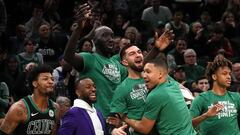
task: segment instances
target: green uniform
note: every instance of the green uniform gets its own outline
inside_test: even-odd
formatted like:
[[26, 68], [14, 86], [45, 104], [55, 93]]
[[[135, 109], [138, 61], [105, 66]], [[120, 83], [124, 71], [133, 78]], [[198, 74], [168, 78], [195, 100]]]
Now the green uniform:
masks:
[[53, 104], [54, 104], [52, 100], [49, 99], [48, 102], [48, 108], [47, 110], [43, 112], [39, 110], [39, 109], [33, 101], [32, 97], [30, 96], [28, 96], [22, 99], [27, 109], [27, 121], [19, 124], [16, 129], [14, 135], [41, 135], [51, 135], [55, 124], [56, 113], [56, 109]]
[[207, 119], [202, 122], [199, 126], [199, 131], [201, 135], [240, 135], [240, 133], [238, 125], [237, 118], [240, 107], [240, 97], [238, 93], [230, 92], [226, 92], [226, 94], [222, 96], [216, 95], [212, 91], [209, 91], [202, 93], [197, 97], [194, 100], [190, 109], [191, 114], [193, 118], [194, 118], [203, 114], [204, 113], [215, 104], [219, 103], [224, 105], [224, 109], [219, 113], [215, 116]]
[[164, 135], [194, 135], [196, 134], [192, 126], [192, 122], [190, 114], [184, 100], [184, 98], [180, 90], [179, 85], [176, 81], [171, 80], [170, 78], [168, 81], [157, 86], [151, 91], [147, 97], [144, 114], [144, 117], [156, 121], [156, 128], [159, 134]]
[[81, 53], [82, 58], [83, 56], [84, 64], [84, 68], [82, 72], [80, 72], [80, 77], [88, 77], [90, 78], [95, 82], [97, 90], [97, 101], [95, 105], [96, 108], [100, 109], [104, 116], [105, 117], [109, 116], [110, 110], [110, 105], [114, 91], [115, 90], [117, 85], [118, 85], [122, 82], [121, 81], [125, 79], [127, 75], [127, 71], [119, 62], [100, 55], [96, 53]]
[[[147, 94], [147, 89], [144, 83], [144, 79], [143, 78], [135, 79], [127, 78], [116, 88], [111, 105], [111, 111], [112, 113], [116, 113], [127, 114], [128, 118], [131, 119], [137, 120], [141, 120], [144, 109], [145, 102]], [[134, 133], [132, 134], [136, 134], [138, 133]]]
[[114, 60], [119, 61], [120, 63], [121, 59], [119, 54], [116, 54], [112, 56], [111, 59]]

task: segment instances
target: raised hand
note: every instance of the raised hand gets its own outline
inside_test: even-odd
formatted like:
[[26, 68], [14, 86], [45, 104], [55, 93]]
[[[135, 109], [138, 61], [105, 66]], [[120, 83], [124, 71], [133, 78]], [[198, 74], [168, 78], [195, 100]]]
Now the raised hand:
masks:
[[76, 9], [76, 13], [74, 17], [77, 21], [78, 23], [78, 27], [82, 28], [81, 29], [85, 27], [86, 23], [87, 20], [91, 18], [91, 10], [90, 6], [86, 3], [82, 5], [78, 5], [80, 6]]
[[155, 47], [156, 47], [161, 51], [162, 51], [166, 48], [167, 48], [168, 45], [173, 41], [174, 35], [172, 30], [167, 30], [159, 37], [158, 38], [158, 34], [159, 33], [155, 32], [155, 37], [154, 35], [155, 41]]

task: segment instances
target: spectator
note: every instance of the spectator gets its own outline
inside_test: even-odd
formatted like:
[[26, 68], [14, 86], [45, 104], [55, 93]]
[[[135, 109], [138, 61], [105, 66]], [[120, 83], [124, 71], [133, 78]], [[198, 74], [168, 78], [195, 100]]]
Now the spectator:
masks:
[[186, 72], [184, 68], [185, 67], [181, 65], [177, 65], [173, 71], [173, 77], [176, 81], [184, 86], [190, 90], [192, 90], [192, 82], [188, 81], [186, 77]]
[[240, 92], [240, 63], [238, 62], [237, 62], [233, 64], [232, 69], [232, 84], [230, 88], [230, 90], [236, 92]]
[[25, 68], [28, 63], [33, 62], [39, 65], [43, 64], [44, 63], [42, 54], [41, 54], [37, 52], [36, 51], [36, 41], [35, 43], [34, 39], [26, 39], [24, 44], [25, 48], [25, 51], [17, 55], [17, 58], [19, 63], [19, 67], [21, 72], [24, 71]]
[[205, 46], [206, 48], [207, 37], [206, 33], [207, 29], [206, 31], [207, 28], [203, 28], [202, 24], [198, 21], [194, 22], [190, 25], [190, 31], [187, 36], [188, 42], [188, 48], [194, 49], [196, 52], [199, 58], [204, 59], [204, 58], [207, 59], [206, 57], [207, 57], [206, 49]]
[[115, 36], [118, 36], [123, 37], [126, 29], [130, 23], [129, 19], [128, 21], [126, 15], [124, 14], [127, 14], [121, 11], [117, 11], [114, 16], [113, 19], [111, 26], [111, 27], [115, 34]]
[[172, 19], [172, 14], [168, 7], [163, 6], [159, 5], [161, 4], [161, 0], [152, 0], [151, 7], [149, 7], [145, 9], [144, 10], [142, 14], [142, 16], [141, 20], [142, 20], [147, 24], [145, 25], [149, 26], [153, 28], [156, 28], [158, 26], [158, 22], [160, 21], [164, 23], [165, 24], [170, 21], [171, 17]]
[[71, 100], [66, 97], [60, 96], [59, 95], [56, 99], [56, 102], [59, 106], [59, 111], [60, 115], [59, 113], [60, 117], [59, 115], [60, 121], [60, 127], [62, 124], [62, 119], [66, 112], [70, 109], [71, 105]]
[[175, 39], [183, 38], [186, 37], [187, 33], [188, 35], [189, 29], [189, 25], [187, 23], [183, 22], [183, 12], [180, 10], [176, 10], [174, 13], [172, 20], [173, 21], [171, 21], [167, 23], [166, 22], [165, 29], [173, 30], [173, 32], [175, 35]]
[[24, 43], [26, 36], [26, 29], [24, 25], [20, 24], [19, 23], [16, 27], [16, 36], [10, 37], [10, 42], [9, 53], [13, 55], [14, 55], [24, 52]]
[[207, 50], [206, 49], [208, 56], [209, 54], [210, 59], [214, 59], [215, 56], [220, 53], [221, 54], [222, 54], [227, 58], [231, 58], [233, 55], [233, 51], [231, 45], [229, 41], [225, 36], [224, 38], [223, 32], [224, 34], [224, 30], [221, 24], [217, 23], [213, 26], [213, 28], [212, 33], [210, 37], [207, 42], [206, 48]]
[[183, 65], [184, 63], [184, 59], [183, 55], [185, 51], [187, 48], [187, 44], [186, 39], [182, 38], [178, 39], [175, 41], [175, 48], [171, 50], [168, 54], [173, 56], [177, 65]]
[[77, 49], [78, 51], [77, 50], [78, 53], [83, 52], [91, 52], [89, 53], [93, 52], [93, 48], [94, 46], [92, 40], [88, 38], [81, 38], [83, 39], [79, 39], [81, 40], [79, 41]]
[[39, 29], [39, 38], [36, 40], [38, 44], [37, 50], [36, 50], [37, 52], [42, 54], [44, 62], [54, 68], [59, 64], [56, 61], [63, 53], [65, 45], [67, 41], [67, 37], [63, 36], [58, 36], [53, 34], [50, 30], [50, 27], [51, 26], [43, 24], [45, 25], [41, 25]]
[[201, 66], [197, 64], [197, 56], [196, 52], [192, 49], [187, 49], [184, 53], [184, 59], [185, 63], [184, 65], [184, 69], [186, 73], [186, 80], [190, 82], [194, 82], [198, 78], [204, 75], [205, 71], [204, 67]]
[[44, 20], [43, 17], [43, 7], [39, 5], [35, 5], [32, 13], [32, 16], [29, 21], [28, 20], [25, 24], [27, 35], [26, 34], [27, 38], [30, 38], [37, 39], [39, 35], [38, 34], [39, 27], [44, 24], [49, 25], [49, 23]]
[[210, 87], [209, 81], [208, 81], [207, 77], [203, 76], [199, 78], [195, 81], [196, 83], [195, 89], [194, 87], [193, 90], [193, 94], [196, 98], [200, 93], [208, 91]]
[[140, 45], [141, 43], [141, 35], [137, 28], [132, 26], [129, 26], [128, 28], [127, 26], [124, 37], [128, 38], [128, 40], [129, 38], [132, 44]]

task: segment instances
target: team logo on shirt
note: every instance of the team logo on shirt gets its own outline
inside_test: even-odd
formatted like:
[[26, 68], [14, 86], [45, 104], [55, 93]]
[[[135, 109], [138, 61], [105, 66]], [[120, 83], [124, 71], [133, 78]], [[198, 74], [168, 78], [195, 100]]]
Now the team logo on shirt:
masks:
[[52, 117], [54, 116], [54, 111], [53, 110], [49, 110], [49, 116]]
[[130, 94], [131, 99], [134, 99], [141, 100], [141, 99], [145, 101], [146, 99], [147, 92], [147, 88], [146, 88], [145, 84], [138, 84], [134, 85], [131, 93]]
[[114, 64], [107, 64], [103, 66], [102, 73], [110, 80], [116, 83], [119, 83], [121, 81], [121, 77], [120, 72], [116, 65]]
[[[228, 101], [218, 101], [218, 103], [223, 105], [224, 107], [217, 115], [218, 119], [220, 119], [224, 117], [232, 117], [237, 115], [237, 110], [235, 104]], [[210, 108], [215, 104], [210, 104], [212, 105], [208, 106], [208, 108]]]

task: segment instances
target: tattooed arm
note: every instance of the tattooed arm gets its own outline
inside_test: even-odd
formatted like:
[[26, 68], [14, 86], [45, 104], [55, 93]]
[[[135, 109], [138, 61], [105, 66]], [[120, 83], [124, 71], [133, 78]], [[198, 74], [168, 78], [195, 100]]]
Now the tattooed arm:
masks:
[[25, 105], [23, 101], [21, 101], [21, 100], [17, 102], [11, 106], [4, 119], [0, 127], [0, 130], [6, 134], [11, 134], [16, 128], [20, 122], [22, 122], [26, 121], [27, 117], [27, 110]]

